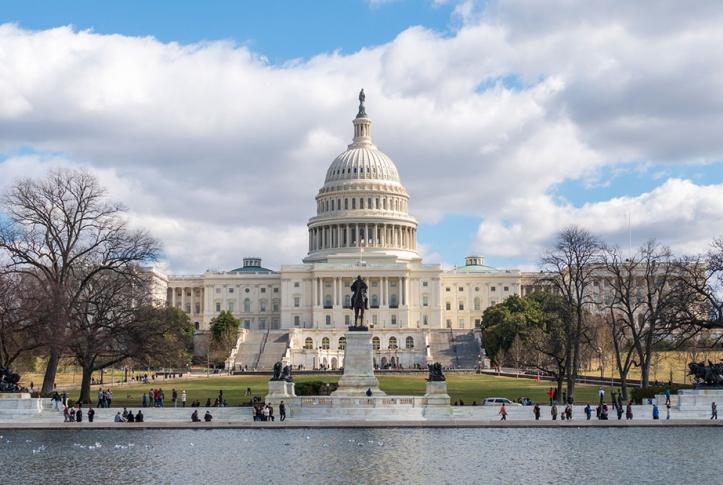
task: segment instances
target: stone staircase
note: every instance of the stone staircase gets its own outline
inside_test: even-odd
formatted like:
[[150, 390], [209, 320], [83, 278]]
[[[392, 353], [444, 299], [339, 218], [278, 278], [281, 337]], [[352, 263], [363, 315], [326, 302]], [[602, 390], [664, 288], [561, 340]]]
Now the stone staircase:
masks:
[[280, 361], [284, 356], [289, 344], [288, 330], [245, 330], [239, 337], [236, 346], [232, 351], [227, 363], [228, 370], [237, 370], [248, 366], [248, 370], [271, 370], [275, 362]]
[[478, 364], [478, 360], [481, 350], [478, 334], [472, 330], [450, 330], [431, 331], [429, 340], [430, 350], [432, 360], [440, 363], [445, 367], [467, 369], [474, 369]]

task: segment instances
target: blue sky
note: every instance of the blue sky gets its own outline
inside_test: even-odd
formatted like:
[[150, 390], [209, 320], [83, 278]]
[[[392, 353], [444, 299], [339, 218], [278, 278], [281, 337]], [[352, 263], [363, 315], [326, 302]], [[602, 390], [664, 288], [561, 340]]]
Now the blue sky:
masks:
[[[411, 209], [420, 222], [419, 239], [428, 260], [458, 266], [468, 253], [482, 254], [495, 266], [532, 268], [559, 228], [575, 223], [593, 230], [610, 243], [627, 243], [629, 213], [635, 245], [653, 236], [681, 252], [702, 251], [723, 225], [723, 97], [718, 80], [723, 64], [723, 6], [703, 1], [692, 7], [642, 2], [621, 7], [615, 2], [430, 0], [332, 1], [105, 1], [4, 1], [0, 23], [0, 180], [0, 187], [14, 176], [35, 175], [57, 164], [91, 168], [129, 208], [136, 222], [150, 226], [165, 243], [170, 269], [191, 272], [234, 266], [246, 253], [262, 256], [271, 266], [298, 261], [305, 254], [305, 220], [314, 213], [314, 196], [332, 159], [349, 141], [358, 88], [365, 86], [375, 142], [396, 161], [411, 197]], [[204, 255], [192, 254], [199, 245], [208, 248]]]

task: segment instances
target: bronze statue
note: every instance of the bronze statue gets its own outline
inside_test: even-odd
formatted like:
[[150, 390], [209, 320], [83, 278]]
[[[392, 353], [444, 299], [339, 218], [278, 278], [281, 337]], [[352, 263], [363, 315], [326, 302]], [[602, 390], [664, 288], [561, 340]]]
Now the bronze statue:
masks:
[[368, 310], [368, 304], [367, 291], [368, 287], [359, 274], [351, 286], [352, 294], [351, 305], [354, 310], [354, 323], [352, 327], [358, 329], [365, 329], [364, 320], [364, 313], [367, 308]]
[[711, 386], [723, 386], [723, 363], [713, 364], [709, 359], [707, 367], [704, 362], [696, 363], [689, 363], [689, 375], [692, 375], [699, 386], [702, 383]]
[[282, 371], [281, 374], [281, 380], [284, 380], [288, 382], [292, 382], [293, 380], [292, 376], [291, 375], [291, 368], [289, 365], [285, 365], [287, 366], [284, 366]]
[[9, 368], [0, 368], [0, 392], [20, 392], [21, 390], [19, 385], [20, 375], [11, 371]]
[[276, 381], [283, 380], [281, 375], [282, 371], [282, 366], [283, 366], [282, 362], [278, 361], [274, 364], [273, 369], [273, 374], [272, 381]]
[[363, 89], [362, 88], [359, 94], [359, 109], [358, 113], [356, 117], [359, 118], [366, 118], [367, 116], [364, 103], [365, 103], [365, 94]]
[[440, 363], [435, 363], [431, 364], [428, 364], [429, 376], [427, 380], [430, 381], [446, 381], [446, 378], [443, 373], [442, 367]]

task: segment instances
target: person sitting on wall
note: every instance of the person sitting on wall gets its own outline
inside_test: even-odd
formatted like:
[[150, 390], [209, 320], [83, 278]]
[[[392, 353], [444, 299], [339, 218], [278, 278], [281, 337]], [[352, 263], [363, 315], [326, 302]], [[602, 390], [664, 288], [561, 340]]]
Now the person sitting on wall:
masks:
[[144, 422], [144, 416], [141, 410], [139, 408], [139, 410], [135, 417], [135, 422]]
[[207, 422], [211, 422], [213, 418], [209, 410], [207, 410], [204, 416], [204, 421]]
[[198, 409], [194, 410], [191, 416], [192, 423], [193, 422], [199, 422], [201, 421], [198, 415]]

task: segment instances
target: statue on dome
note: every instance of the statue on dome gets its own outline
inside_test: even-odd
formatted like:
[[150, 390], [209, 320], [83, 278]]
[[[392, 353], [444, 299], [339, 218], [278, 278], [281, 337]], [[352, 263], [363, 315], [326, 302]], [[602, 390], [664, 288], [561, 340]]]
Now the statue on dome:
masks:
[[361, 89], [360, 93], [359, 94], [359, 100], [360, 104], [359, 107], [359, 111], [356, 117], [359, 118], [364, 118], [367, 116], [364, 103], [365, 101], [365, 96], [364, 89]]
[[366, 331], [367, 328], [364, 324], [364, 313], [368, 306], [367, 289], [369, 288], [359, 274], [351, 286], [352, 293], [351, 306], [354, 310], [354, 323], [350, 330], [359, 330]]

